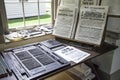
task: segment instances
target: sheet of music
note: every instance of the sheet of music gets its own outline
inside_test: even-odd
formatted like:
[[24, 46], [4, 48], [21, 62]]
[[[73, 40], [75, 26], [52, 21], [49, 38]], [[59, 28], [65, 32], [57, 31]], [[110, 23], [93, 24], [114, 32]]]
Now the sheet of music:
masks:
[[89, 43], [91, 44], [100, 45], [103, 37], [103, 33], [105, 28], [106, 21], [108, 9], [108, 6], [81, 6], [79, 21], [79, 23], [77, 27], [76, 35], [75, 36], [75, 40], [77, 40], [83, 42]]
[[101, 3], [102, 6], [109, 6], [110, 8], [108, 14], [111, 15], [120, 15], [120, 0], [102, 0]]
[[73, 7], [71, 7], [59, 6], [56, 20], [53, 32], [53, 35], [60, 36], [60, 37], [71, 38], [72, 33], [74, 33], [73, 30], [73, 29], [75, 26], [74, 27], [75, 22], [76, 18], [75, 20], [76, 16], [75, 18], [76, 14], [76, 9]]
[[100, 0], [81, 0], [81, 5], [99, 5]]

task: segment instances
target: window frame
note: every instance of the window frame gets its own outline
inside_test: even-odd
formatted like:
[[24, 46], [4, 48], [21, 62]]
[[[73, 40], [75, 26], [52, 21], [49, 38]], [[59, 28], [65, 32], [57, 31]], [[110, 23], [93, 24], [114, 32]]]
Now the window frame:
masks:
[[[5, 3], [4, 0], [0, 0], [0, 13], [2, 26], [1, 26], [3, 29], [3, 34], [0, 35], [1, 36], [3, 37], [0, 37], [0, 39], [3, 41], [1, 42], [0, 40], [0, 44], [5, 43], [6, 43], [4, 37], [4, 35], [9, 34], [10, 29], [8, 27], [8, 23], [6, 11], [5, 7]], [[61, 0], [51, 0], [51, 15], [52, 13], [51, 17], [52, 21], [51, 19], [51, 24], [54, 26], [56, 16], [57, 12], [57, 6], [59, 6], [58, 2]], [[17, 31], [16, 28], [15, 31]], [[57, 3], [57, 4], [56, 5], [56, 3]], [[14, 31], [14, 30], [13, 29], [13, 31]], [[41, 36], [41, 38], [42, 38], [42, 37]]]
[[[57, 11], [58, 1], [60, 0], [51, 0], [51, 25], [54, 25], [55, 21], [56, 13], [57, 15]], [[24, 25], [20, 28], [16, 29], [17, 28], [13, 28], [9, 29], [8, 23], [8, 19], [7, 22], [6, 25], [7, 23], [6, 31], [12, 31], [19, 30], [24, 28], [28, 29], [29, 28], [33, 28], [30, 26], [31, 27], [26, 27], [25, 15], [24, 4], [24, 0], [21, 0], [22, 5], [22, 8], [23, 12], [22, 10], [23, 14], [23, 21]], [[39, 17], [40, 13], [39, 11], [40, 11], [39, 7], [40, 9], [39, 2], [40, 4], [39, 0], [38, 1], [37, 3], [39, 4], [37, 4], [38, 8], [38, 17], [37, 15], [38, 19], [38, 25], [43, 25], [41, 24], [40, 23], [40, 15]], [[3, 0], [4, 4], [5, 7], [5, 3], [4, 0]], [[27, 1], [28, 1], [29, 0], [27, 0]], [[26, 1], [25, 0], [25, 2], [26, 2]], [[49, 1], [48, 0], [48, 2], [49, 2]], [[6, 9], [5, 10], [6, 12]], [[6, 14], [6, 13], [5, 12], [5, 14]], [[7, 17], [6, 16], [6, 18], [7, 18]], [[19, 0], [19, 1], [20, 1], [20, 0]]]

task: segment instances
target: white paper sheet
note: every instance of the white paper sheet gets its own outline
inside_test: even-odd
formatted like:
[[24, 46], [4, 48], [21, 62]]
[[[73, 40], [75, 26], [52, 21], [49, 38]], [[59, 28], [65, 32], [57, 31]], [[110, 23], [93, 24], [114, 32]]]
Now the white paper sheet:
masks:
[[75, 40], [81, 41], [82, 42], [86, 42], [91, 44], [100, 45], [103, 38], [103, 34], [105, 29], [106, 20], [107, 18], [108, 6], [81, 6], [80, 13], [78, 14], [80, 14], [79, 18], [79, 22], [77, 28], [76, 34], [75, 36]]
[[72, 61], [76, 63], [78, 63], [89, 56], [90, 54], [86, 52], [83, 51], [71, 46], [68, 46], [64, 48], [56, 51], [54, 53], [60, 56], [66, 60], [68, 61]]
[[72, 38], [71, 35], [72, 37], [72, 33], [74, 33], [73, 29], [74, 29], [76, 22], [75, 21], [77, 17], [76, 16], [76, 12], [77, 14], [76, 10], [78, 10], [74, 7], [64, 7], [66, 6], [62, 7], [64, 6], [59, 6], [56, 20], [53, 32], [53, 35], [59, 36], [67, 38]]

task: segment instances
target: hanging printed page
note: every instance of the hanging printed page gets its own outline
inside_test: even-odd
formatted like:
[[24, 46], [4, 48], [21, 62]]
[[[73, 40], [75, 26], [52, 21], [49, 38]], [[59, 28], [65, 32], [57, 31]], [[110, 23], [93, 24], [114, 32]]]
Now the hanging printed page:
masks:
[[77, 9], [73, 7], [59, 6], [58, 9], [58, 11], [55, 24], [53, 32], [53, 35], [65, 38], [70, 38], [68, 39], [73, 38], [74, 30], [76, 29], [74, 29], [76, 25], [75, 26], [76, 22], [77, 18], [76, 20], [77, 16], [76, 18], [77, 14], [75, 13], [77, 13]]
[[105, 27], [106, 21], [108, 10], [108, 6], [81, 6], [80, 12], [79, 21], [76, 32], [75, 39], [76, 40], [82, 42], [96, 45], [100, 45], [102, 41], [104, 32], [105, 31]]
[[61, 0], [60, 6], [70, 6], [71, 8], [71, 6], [79, 8], [80, 4], [80, 0]]
[[81, 0], [81, 4], [79, 5], [99, 5], [100, 0]]

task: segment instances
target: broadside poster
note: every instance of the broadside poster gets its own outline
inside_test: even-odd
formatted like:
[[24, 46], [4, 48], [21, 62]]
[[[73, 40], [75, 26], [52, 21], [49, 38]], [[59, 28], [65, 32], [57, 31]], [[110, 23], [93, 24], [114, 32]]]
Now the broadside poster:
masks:
[[69, 6], [72, 7], [70, 6], [79, 7], [80, 0], [61, 0], [60, 6]]
[[82, 42], [93, 44], [98, 45], [100, 45], [102, 40], [105, 27], [106, 21], [108, 10], [108, 6], [81, 6], [80, 14], [79, 18], [79, 22], [77, 28], [76, 34], [75, 36], [75, 40]]
[[75, 26], [76, 21], [75, 23], [76, 19], [76, 9], [73, 7], [71, 7], [59, 6], [57, 15], [55, 24], [53, 32], [53, 36], [54, 35], [66, 38], [71, 38], [72, 34], [73, 33], [75, 32], [73, 30]]

